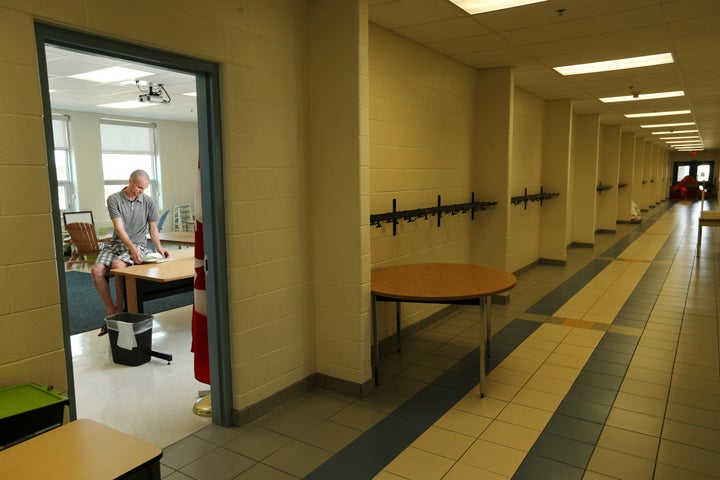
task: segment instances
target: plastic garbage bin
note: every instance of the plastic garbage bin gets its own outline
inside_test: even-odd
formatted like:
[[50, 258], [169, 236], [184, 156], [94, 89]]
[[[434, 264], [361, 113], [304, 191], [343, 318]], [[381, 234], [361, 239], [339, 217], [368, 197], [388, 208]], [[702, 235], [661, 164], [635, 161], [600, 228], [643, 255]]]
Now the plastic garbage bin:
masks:
[[118, 364], [130, 366], [136, 366], [146, 363], [151, 359], [152, 351], [152, 336], [153, 316], [148, 314], [126, 313], [120, 313], [106, 318], [105, 322], [107, 327], [113, 361]]

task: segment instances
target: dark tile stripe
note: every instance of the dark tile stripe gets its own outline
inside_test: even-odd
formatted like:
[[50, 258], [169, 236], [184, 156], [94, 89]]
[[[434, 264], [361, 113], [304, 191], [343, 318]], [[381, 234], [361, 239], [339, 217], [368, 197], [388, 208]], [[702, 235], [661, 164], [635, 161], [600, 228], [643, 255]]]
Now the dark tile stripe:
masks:
[[[581, 479], [587, 462], [601, 431], [610, 409], [608, 403], [614, 389], [608, 387], [614, 377], [623, 377], [632, 355], [627, 349], [628, 336], [606, 333], [585, 367], [588, 372], [573, 392], [582, 397], [587, 397], [591, 392], [602, 393], [605, 404], [592, 401], [587, 398], [566, 397], [540, 436], [557, 445], [564, 444], [569, 454], [557, 460], [546, 456], [555, 449], [538, 441], [514, 477], [520, 479], [554, 478]], [[478, 383], [479, 349], [475, 349], [441, 376], [307, 476], [311, 480], [337, 479], [352, 480], [367, 480], [376, 475], [465, 395]], [[551, 315], [611, 262], [606, 259], [595, 259], [529, 309], [527, 313]], [[494, 335], [492, 341], [492, 357], [486, 364], [488, 374], [542, 324], [516, 318]], [[612, 258], [621, 252], [652, 224], [654, 220], [645, 222], [606, 251], [603, 256]], [[653, 289], [638, 296], [638, 306], [643, 300], [647, 304], [654, 305], [653, 295], [660, 294]], [[649, 277], [662, 276], [659, 271]]]

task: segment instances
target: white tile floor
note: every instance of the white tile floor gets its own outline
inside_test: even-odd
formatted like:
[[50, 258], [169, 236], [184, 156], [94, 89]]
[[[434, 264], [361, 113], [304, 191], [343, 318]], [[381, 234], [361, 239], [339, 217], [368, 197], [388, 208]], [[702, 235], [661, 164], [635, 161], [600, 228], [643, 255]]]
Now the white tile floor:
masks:
[[212, 419], [193, 414], [192, 408], [199, 391], [210, 389], [208, 385], [198, 382], [193, 376], [193, 356], [190, 350], [190, 329], [192, 306], [181, 308], [155, 314], [152, 341], [152, 350], [173, 354], [172, 364], [154, 357], [148, 363], [133, 367], [114, 363], [111, 356], [109, 336], [97, 337], [97, 330], [71, 336], [77, 405], [77, 417], [92, 419], [161, 447], [165, 447], [210, 424]]

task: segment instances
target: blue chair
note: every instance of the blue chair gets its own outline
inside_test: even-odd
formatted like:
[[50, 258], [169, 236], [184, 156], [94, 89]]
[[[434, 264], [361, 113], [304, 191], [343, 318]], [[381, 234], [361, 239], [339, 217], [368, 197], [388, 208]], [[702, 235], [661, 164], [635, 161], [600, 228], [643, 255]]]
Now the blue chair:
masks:
[[163, 226], [166, 219], [169, 213], [169, 209], [162, 214], [158, 222], [158, 230], [161, 231], [162, 231]]

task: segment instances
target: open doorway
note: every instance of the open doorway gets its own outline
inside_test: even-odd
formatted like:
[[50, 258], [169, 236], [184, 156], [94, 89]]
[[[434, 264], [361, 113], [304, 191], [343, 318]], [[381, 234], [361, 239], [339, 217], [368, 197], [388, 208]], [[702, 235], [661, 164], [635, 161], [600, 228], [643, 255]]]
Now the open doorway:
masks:
[[[67, 279], [62, 211], [92, 211], [100, 234], [109, 220], [104, 203], [108, 191], [119, 190], [118, 181], [134, 161], [152, 171], [152, 193], [161, 210], [171, 211], [164, 230], [187, 229], [186, 224], [175, 224], [172, 218], [176, 205], [191, 208], [199, 157], [202, 213], [206, 226], [204, 233], [209, 341], [213, 423], [225, 425], [230, 424], [232, 404], [227, 376], [229, 360], [222, 195], [217, 67], [213, 64], [36, 24], [51, 189], [59, 194], [52, 195], [56, 245], [71, 412], [71, 418], [92, 418], [162, 447], [197, 430], [210, 421], [192, 414], [192, 402], [200, 389], [211, 388], [194, 380], [190, 338], [191, 305], [158, 311], [153, 329], [153, 349], [169, 348], [174, 357], [171, 366], [154, 360], [140, 368], [113, 364], [107, 337], [97, 337], [97, 331], [80, 331], [69, 313], [69, 289], [74, 288]], [[130, 78], [116, 81], [89, 81], [81, 75], [106, 68], [134, 70]], [[141, 145], [136, 151], [122, 151], [111, 139], [140, 132]], [[123, 101], [144, 104], [142, 109], [121, 110], [115, 105]], [[62, 130], [68, 142], [64, 143], [56, 130]], [[179, 160], [189, 153], [194, 158]]]

